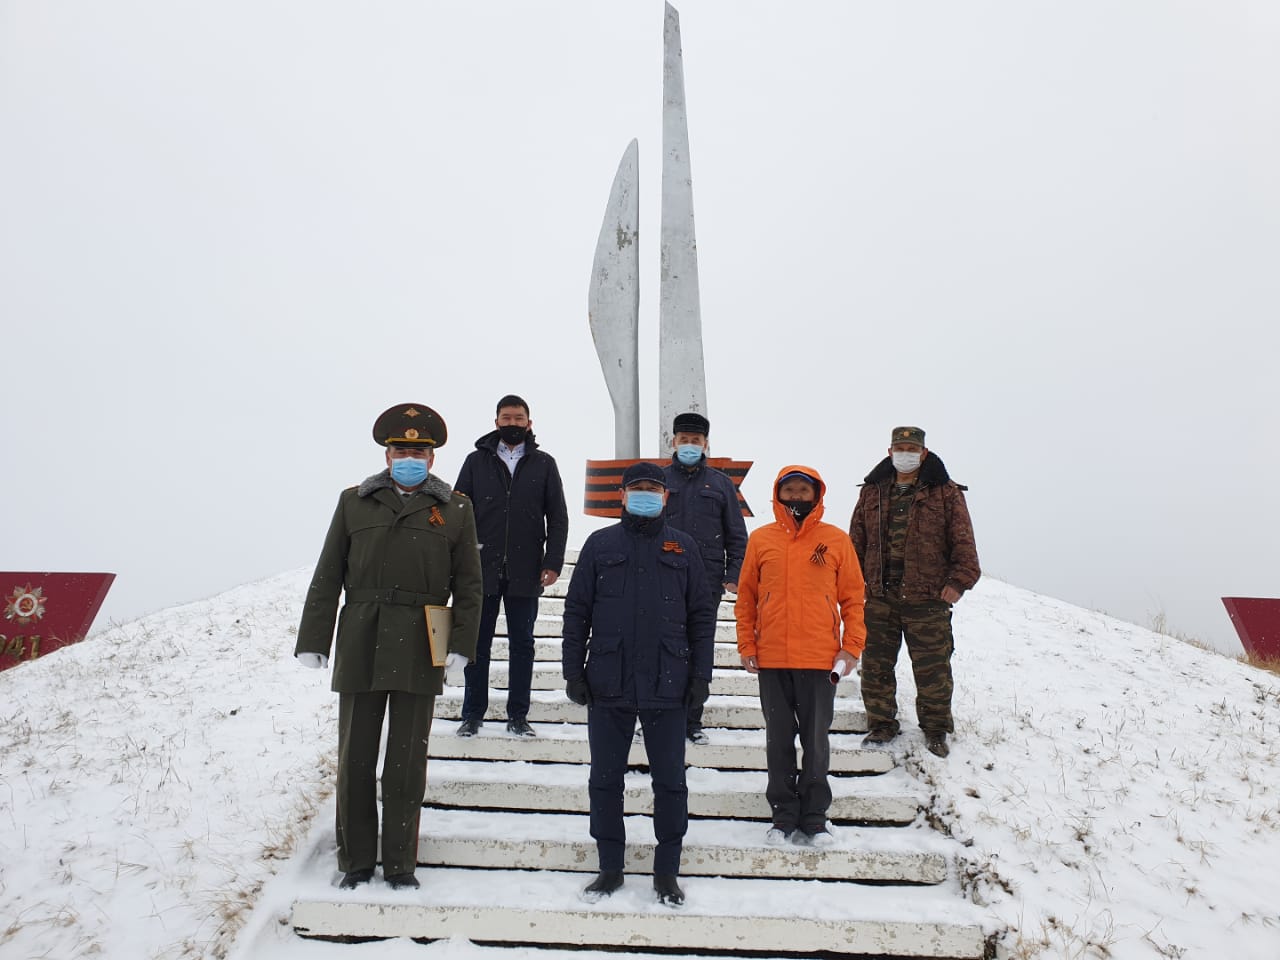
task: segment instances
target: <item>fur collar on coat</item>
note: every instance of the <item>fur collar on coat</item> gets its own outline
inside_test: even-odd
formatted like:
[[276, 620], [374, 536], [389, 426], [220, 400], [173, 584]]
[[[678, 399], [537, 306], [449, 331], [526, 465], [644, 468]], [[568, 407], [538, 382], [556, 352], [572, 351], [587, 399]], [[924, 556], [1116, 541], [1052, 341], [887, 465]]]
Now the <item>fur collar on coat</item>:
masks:
[[[946, 485], [951, 479], [944, 464], [938, 456], [931, 451], [921, 464], [919, 478], [922, 486]], [[892, 463], [892, 458], [887, 456], [865, 477], [865, 484], [876, 484], [896, 479], [896, 473]]]
[[[365, 498], [382, 488], [395, 488], [388, 468], [379, 473], [366, 478], [358, 487], [358, 496]], [[434, 474], [429, 474], [421, 490], [434, 496], [443, 503], [448, 503], [453, 495], [452, 487]]]

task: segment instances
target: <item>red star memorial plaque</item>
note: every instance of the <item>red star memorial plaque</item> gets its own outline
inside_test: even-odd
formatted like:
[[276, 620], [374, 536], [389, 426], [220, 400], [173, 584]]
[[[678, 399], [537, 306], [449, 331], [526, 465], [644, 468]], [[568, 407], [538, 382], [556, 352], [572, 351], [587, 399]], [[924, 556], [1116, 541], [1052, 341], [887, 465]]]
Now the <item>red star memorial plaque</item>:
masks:
[[84, 639], [115, 577], [113, 573], [0, 572], [0, 671]]
[[1280, 660], [1280, 599], [1269, 598], [1223, 597], [1222, 601], [1247, 653], [1261, 660]]

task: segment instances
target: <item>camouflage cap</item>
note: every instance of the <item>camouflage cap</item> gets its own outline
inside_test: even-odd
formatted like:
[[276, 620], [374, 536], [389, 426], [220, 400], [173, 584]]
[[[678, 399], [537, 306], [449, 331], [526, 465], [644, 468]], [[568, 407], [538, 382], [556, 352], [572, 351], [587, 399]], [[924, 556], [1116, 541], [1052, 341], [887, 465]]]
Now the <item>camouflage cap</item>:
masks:
[[447, 438], [447, 429], [445, 423], [438, 413], [424, 404], [398, 404], [383, 412], [377, 419], [373, 427], [373, 438], [380, 446], [427, 446], [433, 448], [443, 446]]
[[893, 429], [891, 439], [891, 444], [904, 443], [908, 443], [917, 444], [924, 448], [925, 444], [925, 433], [921, 428], [913, 426], [900, 426]]

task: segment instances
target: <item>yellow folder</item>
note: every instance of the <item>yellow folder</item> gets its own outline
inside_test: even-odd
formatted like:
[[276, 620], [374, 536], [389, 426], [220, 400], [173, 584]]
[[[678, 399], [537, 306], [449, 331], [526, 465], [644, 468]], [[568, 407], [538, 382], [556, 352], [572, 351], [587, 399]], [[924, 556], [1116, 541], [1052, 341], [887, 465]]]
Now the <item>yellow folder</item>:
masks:
[[424, 608], [428, 638], [433, 665], [439, 667], [444, 667], [447, 658], [452, 621], [452, 611], [448, 606], [438, 605], [426, 605]]

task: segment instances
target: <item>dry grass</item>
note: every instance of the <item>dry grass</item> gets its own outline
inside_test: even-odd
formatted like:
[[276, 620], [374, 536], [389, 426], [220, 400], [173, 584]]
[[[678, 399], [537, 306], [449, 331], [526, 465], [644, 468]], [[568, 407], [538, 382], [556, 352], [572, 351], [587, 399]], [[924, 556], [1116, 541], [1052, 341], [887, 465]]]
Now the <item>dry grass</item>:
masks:
[[1273, 658], [1261, 657], [1253, 654], [1245, 653], [1241, 659], [1250, 666], [1276, 674], [1280, 674], [1280, 658]]

